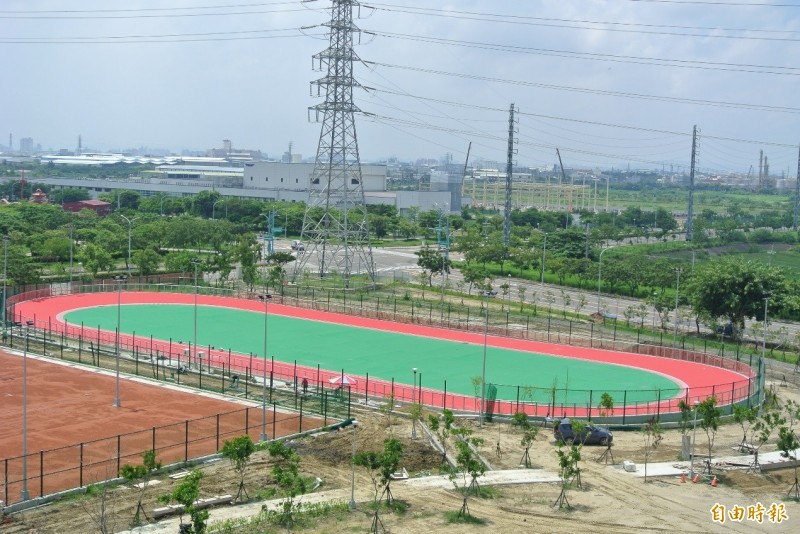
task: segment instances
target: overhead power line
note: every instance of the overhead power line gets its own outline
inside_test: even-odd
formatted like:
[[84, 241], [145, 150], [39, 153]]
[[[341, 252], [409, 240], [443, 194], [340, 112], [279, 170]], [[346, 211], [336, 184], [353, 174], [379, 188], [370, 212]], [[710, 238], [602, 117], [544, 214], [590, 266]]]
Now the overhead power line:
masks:
[[229, 4], [219, 5], [197, 6], [165, 7], [149, 8], [96, 9], [76, 10], [0, 10], [0, 14], [76, 14], [99, 13], [128, 13], [147, 12], [180, 11], [219, 9], [262, 7], [267, 6], [277, 5], [298, 4], [297, 0], [293, 1], [266, 2], [239, 4]]
[[421, 42], [481, 49], [485, 50], [542, 55], [553, 57], [563, 57], [573, 59], [583, 59], [606, 62], [675, 67], [684, 68], [765, 74], [800, 76], [800, 68], [783, 66], [729, 63], [695, 60], [688, 60], [607, 54], [581, 52], [553, 49], [548, 49], [491, 43], [448, 39], [418, 35], [377, 31], [365, 31], [377, 36]]
[[759, 2], [731, 2], [713, 1], [691, 0], [626, 0], [630, 2], [645, 3], [659, 3], [670, 4], [693, 5], [708, 5], [734, 7], [765, 7], [788, 8], [798, 8], [800, 5], [794, 4], [778, 4]]
[[[682, 132], [603, 122], [540, 114], [528, 112], [516, 111], [518, 115], [550, 120], [561, 121], [595, 126], [606, 127], [666, 135], [688, 137], [692, 136], [691, 132]], [[412, 98], [416, 100], [423, 100], [458, 107], [501, 113], [508, 113], [504, 109], [433, 98], [382, 89], [371, 89], [371, 92], [378, 92]], [[752, 144], [785, 148], [796, 148], [797, 144], [790, 144], [766, 141], [713, 136], [704, 134], [702, 138], [741, 143]]]
[[83, 14], [74, 16], [63, 14], [47, 14], [39, 15], [17, 14], [10, 14], [0, 13], [0, 19], [23, 20], [96, 20], [119, 19], [144, 19], [167, 18], [187, 18], [210, 17], [235, 16], [280, 13], [289, 13], [293, 12], [306, 11], [308, 8], [300, 7], [289, 9], [264, 9], [245, 11], [211, 12], [205, 13], [149, 13], [127, 14]]
[[428, 69], [375, 62], [367, 62], [368, 64], [411, 71], [448, 76], [464, 79], [469, 79], [521, 86], [563, 91], [567, 91], [608, 96], [666, 102], [699, 105], [717, 107], [721, 107], [795, 114], [800, 112], [800, 108], [733, 102], [652, 95], [566, 86], [506, 79]]
[[[796, 34], [800, 32], [792, 30], [785, 31], [738, 28], [700, 27], [620, 22], [537, 17], [516, 15], [501, 15], [496, 13], [433, 9], [373, 3], [369, 5], [377, 10], [411, 14], [424, 14], [428, 16], [500, 23], [516, 25], [615, 32], [688, 37], [776, 41], [800, 41], [799, 38], [743, 35], [747, 33], [770, 34]], [[717, 32], [735, 32], [739, 35], [725, 35]], [[707, 33], [688, 33], [702, 31]]]
[[[160, 42], [186, 42], [276, 38], [283, 37], [300, 37], [304, 35], [316, 35], [314, 34], [302, 33], [304, 29], [299, 27], [256, 30], [245, 30], [230, 32], [210, 32], [167, 34], [131, 35], [84, 37], [77, 36], [63, 37], [15, 37], [0, 38], [0, 43], [11, 44], [29, 43], [34, 44], [73, 44], [77, 43], [86, 44], [135, 43]], [[277, 32], [295, 32], [295, 35], [278, 36], [270, 35], [258, 35]]]

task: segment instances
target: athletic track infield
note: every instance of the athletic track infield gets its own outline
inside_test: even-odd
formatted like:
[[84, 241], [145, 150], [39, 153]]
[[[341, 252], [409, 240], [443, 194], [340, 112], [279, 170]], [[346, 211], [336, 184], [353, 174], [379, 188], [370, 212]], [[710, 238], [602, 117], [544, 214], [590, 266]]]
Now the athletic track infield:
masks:
[[[264, 303], [257, 301], [197, 294], [197, 344], [204, 353], [203, 362], [257, 377], [272, 372], [275, 379], [327, 385], [334, 377], [346, 374], [356, 379], [350, 391], [387, 396], [393, 393], [397, 400], [412, 400], [413, 367], [418, 369], [418, 390], [424, 404], [477, 411], [479, 407], [471, 377], [481, 376], [484, 344], [482, 333], [466, 332], [352, 316], [269, 303], [267, 321], [268, 361], [264, 362]], [[489, 335], [486, 339], [487, 355], [486, 384], [498, 384], [498, 401], [493, 408], [496, 413], [512, 413], [524, 385], [538, 388], [529, 397], [531, 413], [539, 414], [549, 402], [554, 382], [559, 390], [557, 405], [576, 415], [585, 415], [588, 406], [597, 405], [602, 392], [611, 392], [616, 404], [615, 414], [635, 415], [676, 410], [677, 399], [696, 400], [714, 394], [722, 404], [747, 397], [750, 385], [749, 376], [719, 367], [676, 359], [530, 341]], [[16, 303], [14, 310], [15, 320], [35, 320], [37, 326], [59, 332], [67, 328], [70, 336], [88, 341], [99, 338], [104, 345], [113, 345], [119, 311], [123, 346], [137, 345], [143, 353], [167, 355], [174, 366], [191, 345], [194, 335], [195, 294], [128, 292], [106, 292], [46, 298]]]

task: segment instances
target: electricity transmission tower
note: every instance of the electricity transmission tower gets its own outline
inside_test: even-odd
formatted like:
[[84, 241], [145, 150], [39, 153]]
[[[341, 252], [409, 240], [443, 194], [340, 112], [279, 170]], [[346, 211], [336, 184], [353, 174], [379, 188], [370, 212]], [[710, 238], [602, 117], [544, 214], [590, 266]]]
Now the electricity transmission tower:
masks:
[[361, 87], [353, 77], [353, 63], [359, 59], [353, 48], [353, 34], [360, 31], [353, 23], [353, 7], [360, 7], [358, 0], [332, 0], [331, 19], [325, 24], [329, 29], [329, 47], [313, 56], [315, 67], [326, 74], [311, 84], [317, 87], [317, 97], [324, 91], [325, 101], [308, 109], [314, 112], [317, 122], [322, 115], [322, 123], [314, 169], [309, 186], [309, 195], [303, 222], [301, 239], [306, 243], [304, 254], [299, 255], [292, 277], [295, 281], [304, 270], [315, 271], [320, 278], [336, 273], [341, 274], [345, 288], [349, 286], [351, 276], [356, 273], [365, 273], [370, 283], [374, 282], [375, 275], [354, 116], [360, 110], [353, 102], [353, 88]]
[[509, 116], [508, 142], [505, 192], [503, 243], [508, 248], [510, 241], [513, 180], [513, 158], [516, 153], [514, 133], [516, 133], [515, 126], [515, 107], [513, 103], [510, 105]]

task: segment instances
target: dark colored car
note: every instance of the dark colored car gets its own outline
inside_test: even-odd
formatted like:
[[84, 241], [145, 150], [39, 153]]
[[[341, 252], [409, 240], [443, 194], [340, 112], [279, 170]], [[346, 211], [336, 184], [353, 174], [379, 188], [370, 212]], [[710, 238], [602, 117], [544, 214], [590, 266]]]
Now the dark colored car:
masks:
[[597, 445], [608, 446], [613, 440], [613, 435], [610, 430], [590, 424], [586, 425], [585, 428], [577, 437], [573, 431], [571, 422], [569, 418], [563, 418], [558, 424], [554, 426], [554, 436], [556, 440], [561, 440], [568, 444], [574, 442], [578, 442], [587, 445]]

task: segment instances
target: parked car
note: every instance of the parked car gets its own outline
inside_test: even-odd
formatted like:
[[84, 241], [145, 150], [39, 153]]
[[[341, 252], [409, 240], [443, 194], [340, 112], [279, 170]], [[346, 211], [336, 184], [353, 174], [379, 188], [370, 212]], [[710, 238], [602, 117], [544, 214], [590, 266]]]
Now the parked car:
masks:
[[305, 245], [301, 241], [295, 240], [294, 240], [291, 245], [291, 249], [297, 251], [304, 251], [305, 249]]
[[611, 431], [606, 428], [596, 426], [588, 423], [585, 428], [580, 434], [576, 436], [572, 428], [572, 424], [570, 418], [564, 418], [556, 425], [554, 425], [554, 436], [556, 440], [561, 440], [568, 444], [571, 444], [576, 441], [587, 445], [597, 445], [608, 446], [613, 440], [613, 435]]

